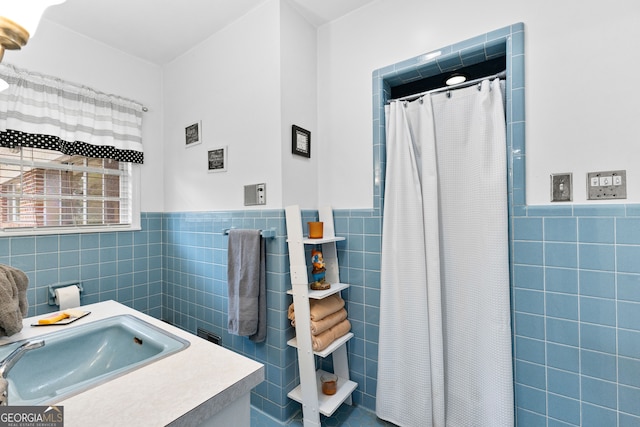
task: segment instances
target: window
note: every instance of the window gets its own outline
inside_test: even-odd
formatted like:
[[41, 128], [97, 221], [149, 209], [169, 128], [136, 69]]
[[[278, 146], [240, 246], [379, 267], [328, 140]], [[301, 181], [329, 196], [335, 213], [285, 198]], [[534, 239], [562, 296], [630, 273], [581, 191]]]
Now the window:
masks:
[[94, 158], [75, 155], [66, 155], [56, 151], [28, 147], [16, 148], [0, 147], [0, 233], [13, 235], [21, 231], [34, 235], [34, 230], [46, 232], [67, 232], [111, 230], [115, 228], [139, 229], [139, 208], [133, 197], [138, 168], [133, 164], [110, 159]]
[[0, 63], [0, 77], [9, 83], [9, 87], [0, 93], [0, 237], [10, 235], [53, 234], [140, 229], [140, 205], [139, 164], [143, 164], [142, 127], [143, 108], [140, 103], [52, 77]]

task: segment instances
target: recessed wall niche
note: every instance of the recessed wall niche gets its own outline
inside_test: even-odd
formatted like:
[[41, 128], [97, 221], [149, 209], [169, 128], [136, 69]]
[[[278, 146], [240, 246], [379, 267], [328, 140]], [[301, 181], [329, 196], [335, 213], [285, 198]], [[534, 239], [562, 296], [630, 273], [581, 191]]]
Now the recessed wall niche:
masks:
[[508, 163], [508, 185], [510, 214], [519, 209], [524, 209], [525, 201], [524, 164], [525, 160], [524, 139], [525, 118], [524, 113], [524, 23], [517, 23], [413, 58], [375, 70], [372, 77], [373, 83], [374, 209], [377, 214], [382, 214], [386, 160], [384, 109], [386, 102], [391, 99], [444, 86], [439, 83], [443, 75], [462, 69], [477, 69], [483, 72], [488, 70], [490, 75], [505, 69], [507, 75], [505, 84]]

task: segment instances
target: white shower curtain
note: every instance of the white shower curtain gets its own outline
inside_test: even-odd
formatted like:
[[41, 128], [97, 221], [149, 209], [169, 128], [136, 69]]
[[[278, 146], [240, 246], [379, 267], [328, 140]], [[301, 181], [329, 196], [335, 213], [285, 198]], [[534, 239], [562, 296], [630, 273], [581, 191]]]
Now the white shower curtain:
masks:
[[394, 102], [387, 106], [387, 168], [385, 186], [381, 275], [380, 324], [376, 412], [379, 417], [401, 426], [433, 427], [489, 427], [514, 426], [509, 289], [505, 121], [500, 81], [482, 81], [480, 90], [475, 86], [432, 95], [412, 102]]

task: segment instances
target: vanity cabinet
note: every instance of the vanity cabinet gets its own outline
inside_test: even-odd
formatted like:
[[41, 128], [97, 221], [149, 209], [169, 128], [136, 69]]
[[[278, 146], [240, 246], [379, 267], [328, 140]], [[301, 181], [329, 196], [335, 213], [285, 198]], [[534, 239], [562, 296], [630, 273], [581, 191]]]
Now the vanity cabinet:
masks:
[[[303, 236], [303, 226], [299, 205], [285, 207], [292, 289], [286, 292], [292, 295], [295, 309], [295, 321], [296, 337], [288, 341], [288, 345], [297, 348], [300, 382], [298, 386], [288, 393], [288, 397], [302, 404], [304, 423], [305, 427], [320, 426], [320, 415], [331, 416], [342, 403], [352, 404], [351, 395], [358, 385], [349, 379], [349, 372], [347, 352], [347, 342], [354, 336], [351, 331], [336, 340], [322, 351], [313, 351], [310, 327], [310, 299], [322, 299], [347, 289], [349, 285], [340, 282], [336, 242], [346, 238], [335, 236], [333, 214], [331, 207], [326, 207], [319, 210], [319, 221], [324, 223], [323, 238], [310, 239]], [[305, 253], [305, 245], [321, 245], [326, 270], [325, 278], [331, 285], [330, 289], [318, 291], [309, 289], [308, 268]], [[316, 357], [332, 357], [334, 372], [338, 377], [336, 393], [330, 396], [323, 394], [320, 378], [324, 371], [316, 369]]]

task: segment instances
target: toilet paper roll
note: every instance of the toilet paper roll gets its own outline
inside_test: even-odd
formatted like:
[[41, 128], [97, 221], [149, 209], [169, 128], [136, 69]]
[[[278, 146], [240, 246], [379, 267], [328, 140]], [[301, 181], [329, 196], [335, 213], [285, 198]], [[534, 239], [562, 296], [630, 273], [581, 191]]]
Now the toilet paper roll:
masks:
[[80, 295], [79, 288], [74, 285], [70, 285], [70, 286], [59, 288], [55, 290], [55, 300], [56, 304], [60, 306], [60, 310], [63, 310], [80, 306]]

